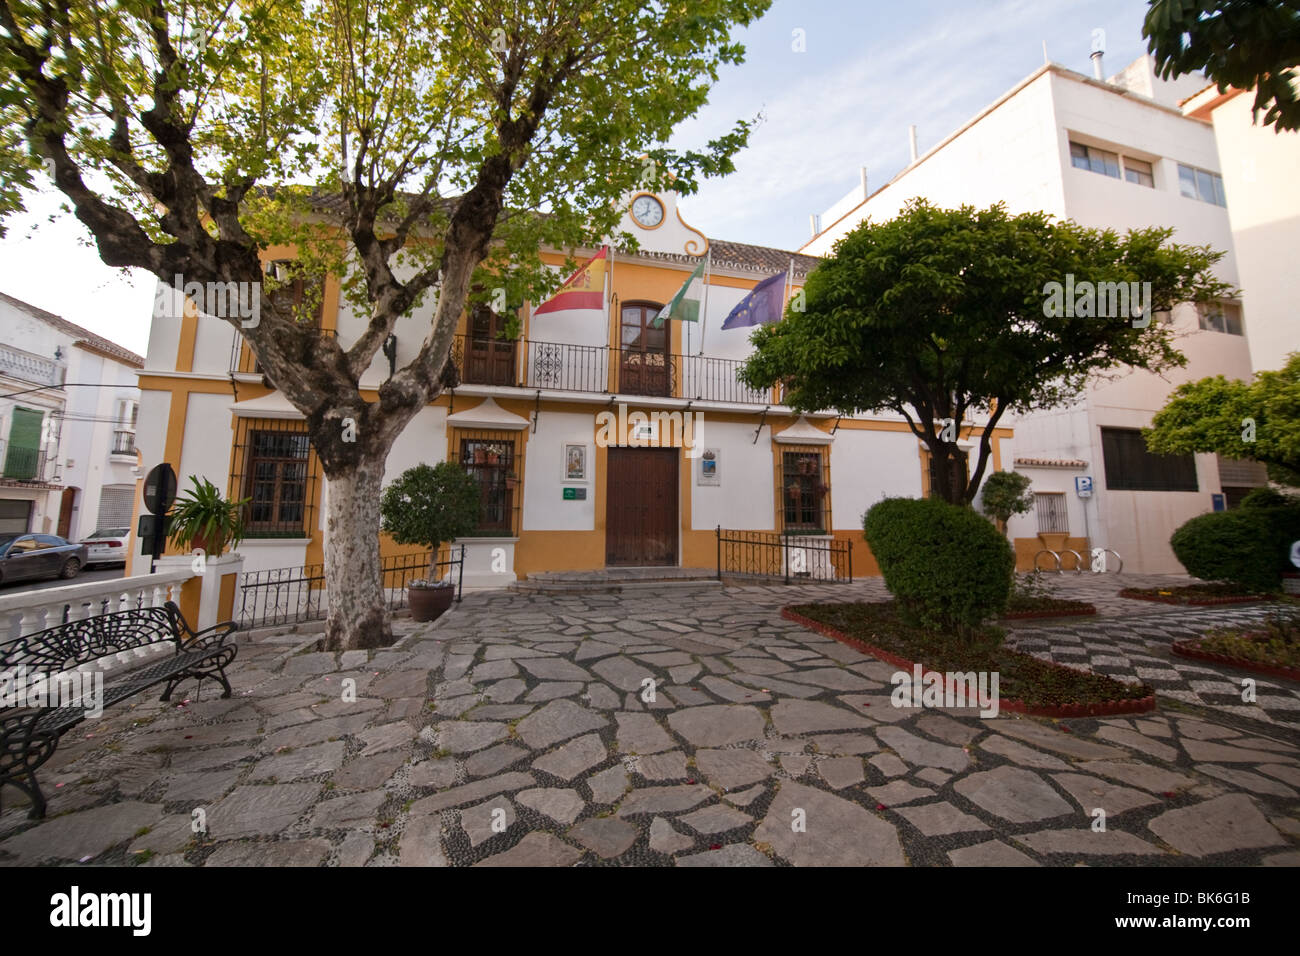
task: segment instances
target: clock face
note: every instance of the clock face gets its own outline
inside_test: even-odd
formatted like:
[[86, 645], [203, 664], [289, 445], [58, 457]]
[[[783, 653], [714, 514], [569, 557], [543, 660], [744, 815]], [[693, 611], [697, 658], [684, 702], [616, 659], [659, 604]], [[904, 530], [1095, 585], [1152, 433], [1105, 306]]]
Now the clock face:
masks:
[[662, 222], [664, 214], [663, 204], [656, 198], [646, 193], [637, 197], [632, 204], [631, 211], [632, 216], [637, 223], [646, 228], [654, 228]]

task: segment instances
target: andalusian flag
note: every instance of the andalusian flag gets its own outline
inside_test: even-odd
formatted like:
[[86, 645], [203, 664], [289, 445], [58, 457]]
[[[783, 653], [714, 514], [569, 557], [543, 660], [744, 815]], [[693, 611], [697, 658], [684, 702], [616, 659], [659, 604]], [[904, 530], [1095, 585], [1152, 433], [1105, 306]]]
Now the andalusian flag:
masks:
[[668, 304], [663, 307], [651, 324], [655, 328], [660, 328], [667, 319], [691, 322], [699, 321], [701, 300], [705, 286], [703, 275], [707, 259], [702, 259], [696, 269]]
[[608, 246], [602, 246], [599, 252], [579, 268], [560, 288], [554, 296], [537, 307], [533, 314], [574, 310], [603, 310], [605, 306], [604, 297], [605, 281], [608, 259]]

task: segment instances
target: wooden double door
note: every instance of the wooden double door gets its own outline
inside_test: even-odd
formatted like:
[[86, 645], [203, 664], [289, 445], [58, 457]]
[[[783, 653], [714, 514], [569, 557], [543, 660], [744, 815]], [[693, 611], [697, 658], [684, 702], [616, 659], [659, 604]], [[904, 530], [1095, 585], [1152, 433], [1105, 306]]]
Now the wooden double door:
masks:
[[609, 447], [607, 456], [606, 483], [606, 566], [676, 566], [678, 554], [679, 450], [674, 448], [637, 448]]

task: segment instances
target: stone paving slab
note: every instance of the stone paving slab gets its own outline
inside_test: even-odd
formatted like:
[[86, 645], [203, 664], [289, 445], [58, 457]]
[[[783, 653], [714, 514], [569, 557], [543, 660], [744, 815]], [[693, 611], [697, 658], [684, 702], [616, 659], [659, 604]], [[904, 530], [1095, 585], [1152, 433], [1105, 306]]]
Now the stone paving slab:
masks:
[[[1260, 607], [1192, 610], [1120, 600], [1118, 587], [1152, 578], [1065, 575], [1063, 596], [1089, 596], [1100, 608], [1099, 618], [1015, 625], [1011, 638], [1031, 652], [1153, 682], [1161, 696], [1157, 712], [1131, 717], [1059, 721], [891, 706], [891, 667], [780, 618], [783, 604], [884, 598], [878, 578], [849, 585], [750, 586], [694, 591], [652, 588], [618, 594], [478, 593], [433, 625], [404, 624], [401, 644], [379, 652], [321, 653], [301, 639], [248, 644], [231, 669], [235, 698], [221, 701], [209, 681], [180, 702], [131, 701], [64, 741], [41, 775], [51, 806], [47, 821], [28, 822], [21, 797], [7, 790], [0, 820], [0, 863], [307, 866], [834, 865], [1295, 865], [1300, 844], [1300, 735], [1285, 700], [1298, 699], [1296, 688], [1263, 681], [1253, 709], [1231, 694], [1241, 675], [1168, 657], [1167, 643], [1201, 627], [1259, 619]], [[1106, 831], [1092, 829], [1096, 809], [1105, 811]]]

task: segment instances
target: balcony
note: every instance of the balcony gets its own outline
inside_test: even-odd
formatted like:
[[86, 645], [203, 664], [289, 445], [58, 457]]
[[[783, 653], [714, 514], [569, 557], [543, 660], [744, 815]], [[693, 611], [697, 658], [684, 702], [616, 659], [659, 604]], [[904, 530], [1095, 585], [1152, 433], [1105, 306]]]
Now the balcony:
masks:
[[771, 389], [751, 389], [737, 379], [742, 360], [583, 345], [524, 340], [481, 339], [463, 335], [456, 337], [451, 354], [462, 385], [493, 385], [559, 391], [650, 396], [757, 405], [774, 405]]
[[[750, 389], [737, 379], [743, 360], [521, 339], [507, 340], [458, 335], [453, 342], [451, 357], [458, 374], [459, 384], [516, 387], [552, 391], [649, 396], [764, 406], [779, 404], [779, 395], [772, 389]], [[238, 335], [232, 346], [230, 372], [261, 375], [262, 371], [247, 343]], [[333, 335], [335, 330], [322, 330], [322, 334]]]
[[135, 437], [134, 431], [122, 430], [114, 430], [113, 441], [111, 448], [111, 455], [135, 457], [136, 454]]
[[3, 480], [44, 483], [50, 480], [46, 474], [53, 459], [46, 455], [43, 449], [20, 446], [9, 443], [0, 459], [4, 465], [0, 476]]
[[37, 385], [61, 386], [63, 383], [64, 369], [55, 362], [5, 345], [0, 345], [0, 375]]

